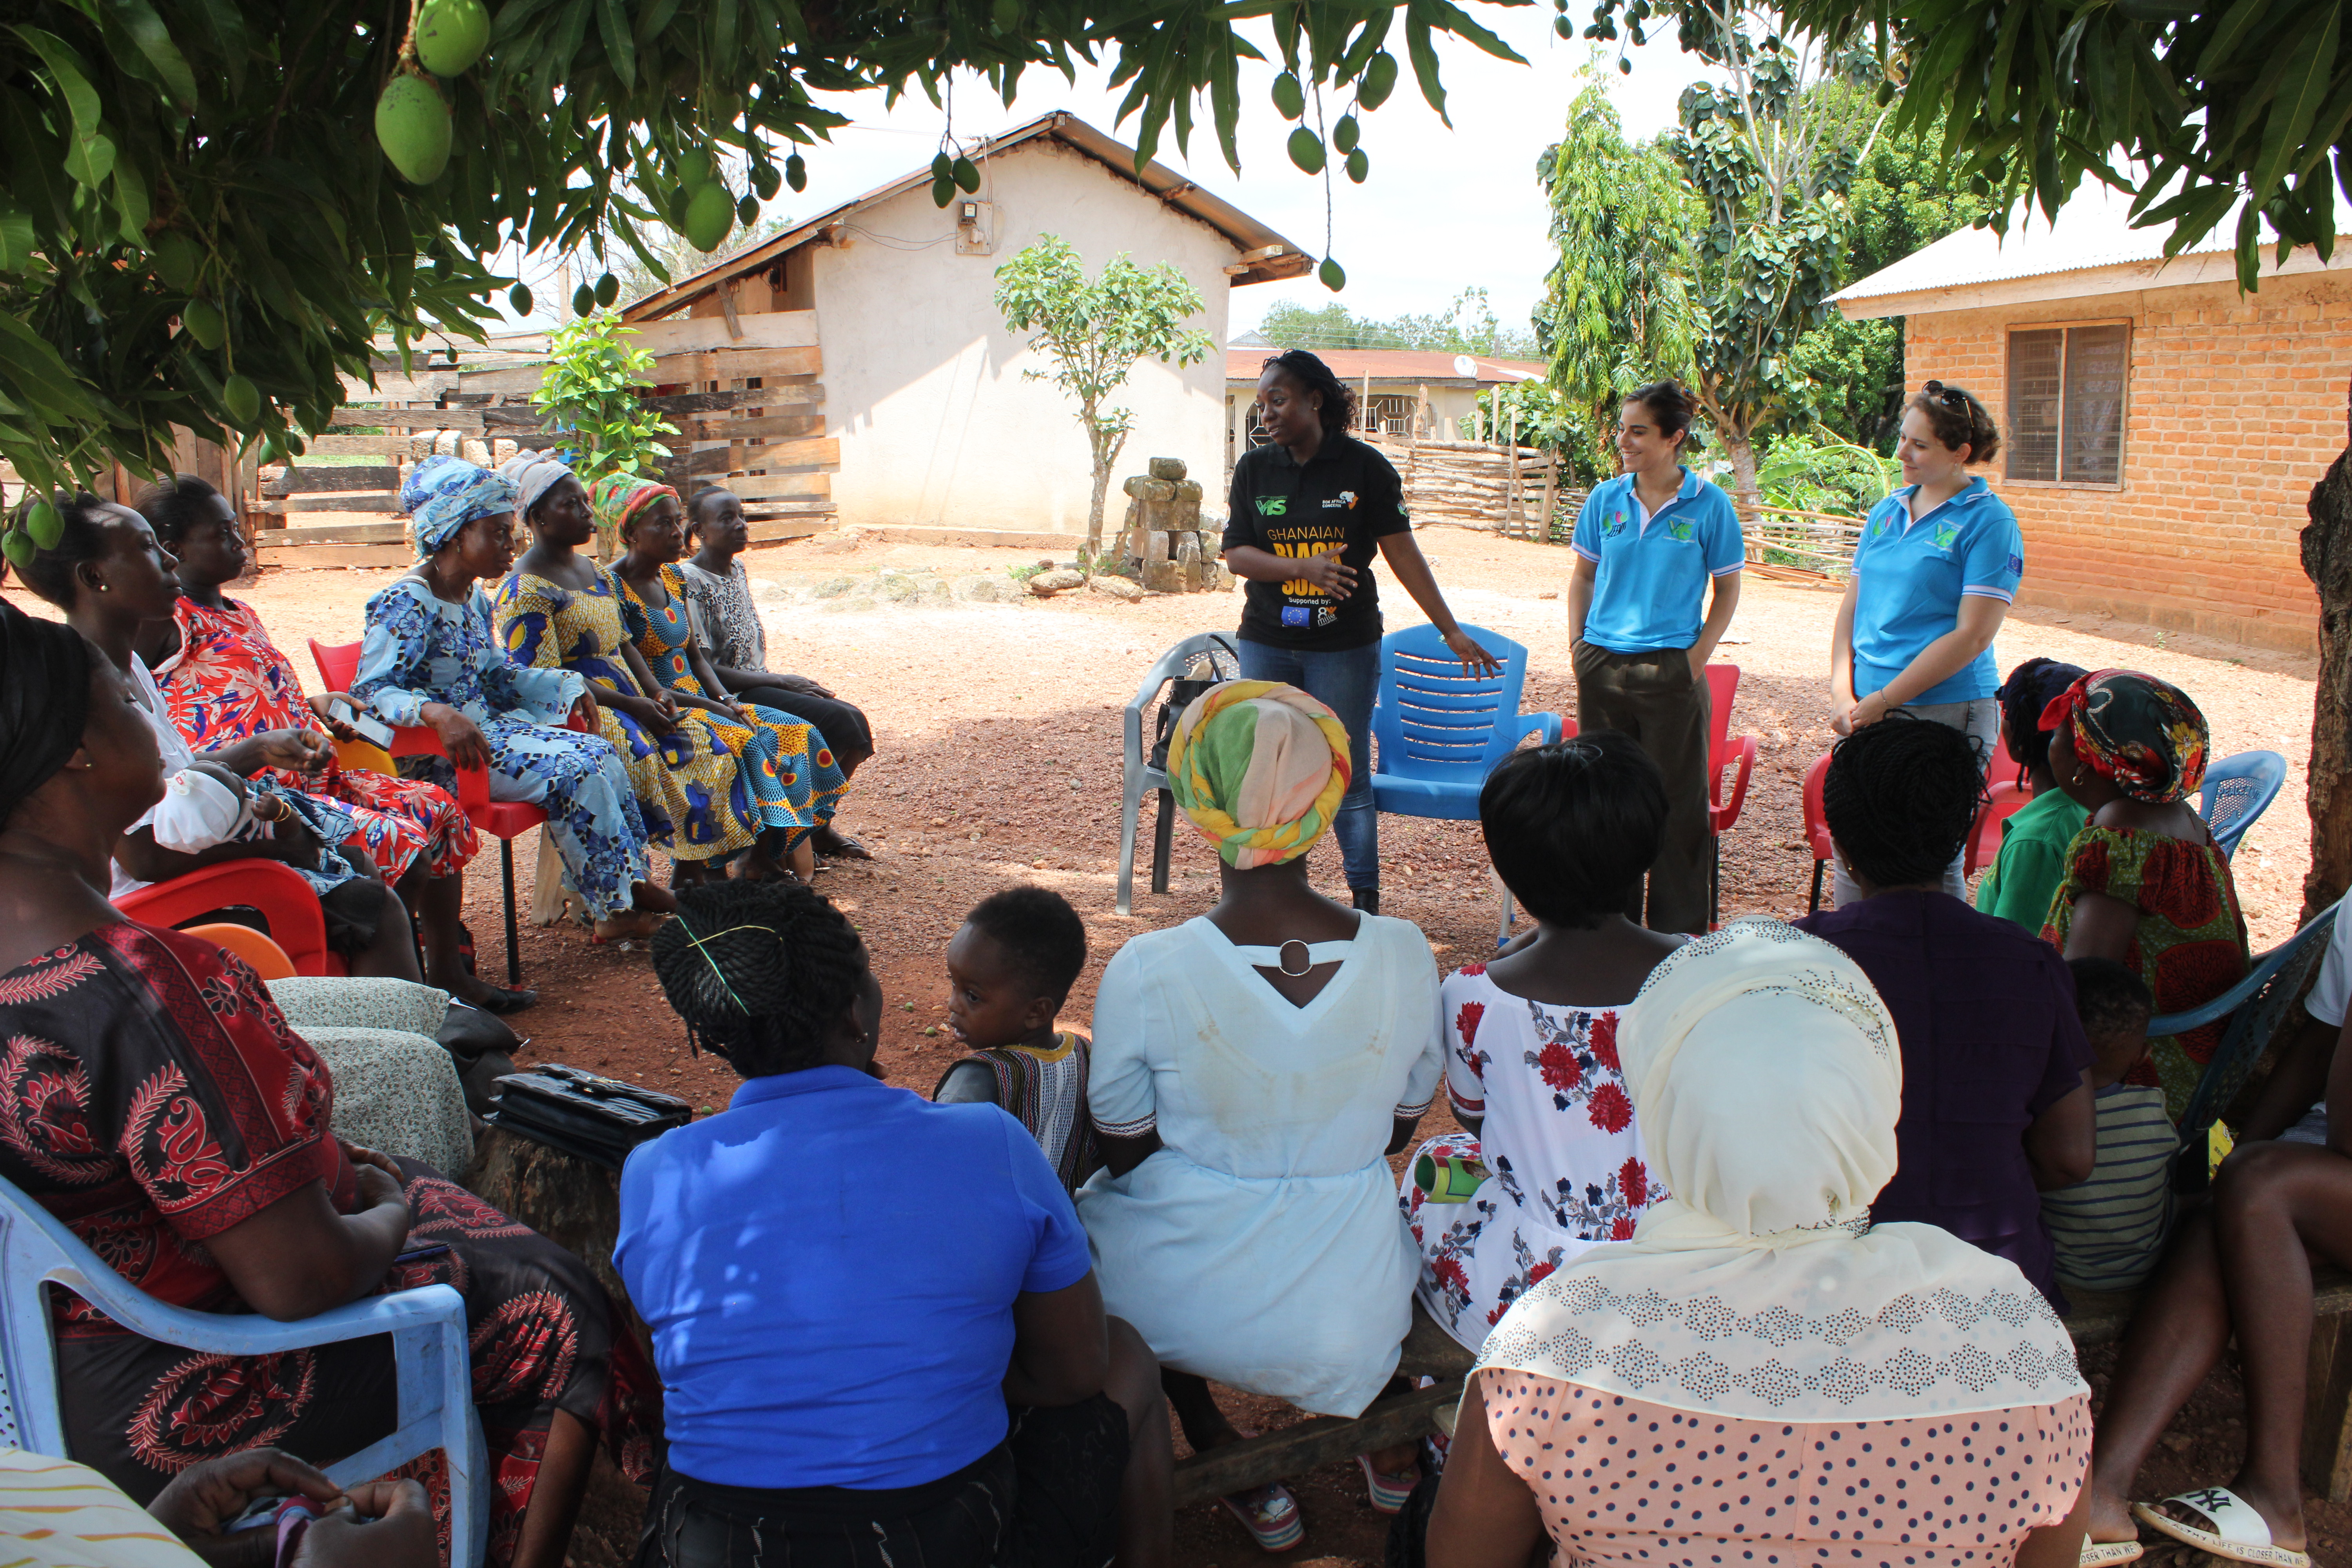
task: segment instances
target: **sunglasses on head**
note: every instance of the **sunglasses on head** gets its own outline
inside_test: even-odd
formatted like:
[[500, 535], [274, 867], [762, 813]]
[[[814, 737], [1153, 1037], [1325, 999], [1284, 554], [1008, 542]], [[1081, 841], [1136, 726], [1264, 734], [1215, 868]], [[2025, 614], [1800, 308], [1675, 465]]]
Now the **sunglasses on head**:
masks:
[[1966, 394], [1958, 389], [1948, 387], [1939, 381], [1930, 380], [1925, 384], [1924, 391], [1927, 395], [1938, 399], [1947, 406], [1956, 409], [1967, 409], [1968, 398]]

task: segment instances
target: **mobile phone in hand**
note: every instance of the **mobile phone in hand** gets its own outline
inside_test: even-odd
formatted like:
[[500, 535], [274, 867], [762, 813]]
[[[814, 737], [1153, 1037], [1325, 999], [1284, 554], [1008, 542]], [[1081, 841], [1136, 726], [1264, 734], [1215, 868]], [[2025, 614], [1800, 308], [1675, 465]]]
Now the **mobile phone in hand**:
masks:
[[348, 701], [337, 697], [330, 699], [329, 706], [336, 717], [350, 726], [364, 739], [380, 747], [388, 749], [394, 741], [394, 732], [390, 727], [370, 714], [360, 710]]

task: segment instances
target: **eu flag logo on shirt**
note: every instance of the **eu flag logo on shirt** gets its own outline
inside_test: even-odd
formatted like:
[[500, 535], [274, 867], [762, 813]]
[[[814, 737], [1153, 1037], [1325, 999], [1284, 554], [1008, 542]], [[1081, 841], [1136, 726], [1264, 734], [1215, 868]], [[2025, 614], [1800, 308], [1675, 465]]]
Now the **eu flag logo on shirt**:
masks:
[[2012, 553], [2008, 556], [2008, 573], [2011, 575], [2021, 577], [2023, 570], [2023, 562], [2021, 554]]

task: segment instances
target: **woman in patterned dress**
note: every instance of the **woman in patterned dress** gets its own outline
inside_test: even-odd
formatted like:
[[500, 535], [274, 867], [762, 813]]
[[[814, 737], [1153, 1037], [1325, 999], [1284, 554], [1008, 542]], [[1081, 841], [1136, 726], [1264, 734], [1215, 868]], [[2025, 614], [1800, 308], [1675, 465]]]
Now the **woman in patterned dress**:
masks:
[[747, 850], [746, 873], [773, 876], [778, 868], [757, 843], [765, 826], [752, 792], [708, 713], [684, 711], [647, 668], [625, 624], [620, 586], [609, 571], [578, 551], [595, 537], [595, 521], [586, 490], [569, 468], [539, 453], [524, 453], [500, 468], [518, 490], [517, 516], [529, 524], [535, 540], [495, 594], [496, 622], [509, 659], [518, 665], [573, 672], [596, 689], [601, 732], [625, 762], [651, 840], [670, 851], [679, 881], [701, 881], [710, 861]]
[[441, 457], [418, 464], [402, 488], [424, 558], [410, 573], [369, 600], [360, 669], [352, 692], [390, 724], [434, 727], [454, 763], [488, 767], [492, 797], [542, 805], [568, 887], [580, 896], [601, 941], [649, 933], [655, 920], [676, 907], [668, 891], [647, 882], [646, 829], [621, 758], [604, 739], [562, 727], [575, 705], [597, 710], [583, 677], [514, 665], [500, 654], [480, 579], [503, 573], [512, 562], [513, 485], [456, 458]]
[[[1466, 1134], [1445, 1134], [1422, 1145], [1400, 1192], [1423, 1259], [1418, 1296], [1438, 1323], [1474, 1352], [1513, 1300], [1595, 1245], [1631, 1237], [1643, 1213], [1667, 1194], [1652, 1177], [1619, 1058], [1619, 1033], [1643, 1007], [1637, 995], [1651, 972], [1685, 939], [1646, 930], [1622, 913], [1664, 841], [1668, 805], [1659, 765], [1629, 736], [1605, 731], [1511, 756], [1488, 777], [1479, 799], [1482, 827], [1495, 868], [1538, 925], [1493, 963], [1466, 964], [1442, 985], [1448, 1099]], [[1489, 1174], [1465, 1202], [1434, 1203], [1413, 1177], [1421, 1159], [1479, 1161]]]
[[[182, 474], [145, 490], [137, 507], [178, 561], [179, 596], [169, 622], [150, 623], [140, 650], [155, 676], [173, 723], [198, 752], [210, 751], [263, 731], [323, 725], [342, 741], [357, 737], [329, 703], [333, 693], [307, 699], [292, 659], [277, 647], [254, 608], [223, 595], [222, 587], [243, 574], [250, 559], [232, 507], [203, 479]], [[361, 846], [416, 915], [428, 983], [485, 1010], [503, 1013], [529, 1004], [535, 993], [509, 991], [480, 980], [461, 960], [463, 869], [479, 847], [475, 827], [450, 793], [428, 782], [342, 765], [331, 756], [317, 773], [304, 777], [278, 771], [280, 784], [327, 797], [358, 822]]]
[[677, 703], [714, 716], [719, 737], [735, 758], [766, 822], [769, 855], [805, 880], [814, 869], [814, 830], [830, 821], [845, 786], [845, 776], [825, 738], [814, 724], [730, 694], [692, 631], [686, 584], [677, 563], [684, 546], [679, 499], [672, 488], [637, 476], [619, 474], [597, 482], [593, 496], [600, 521], [614, 530], [625, 550], [613, 570], [622, 590], [625, 619], [649, 669]]
[[[581, 1262], [424, 1165], [337, 1142], [329, 1131], [334, 1090], [328, 1072], [243, 962], [202, 939], [124, 920], [105, 900], [110, 845], [163, 791], [162, 756], [122, 676], [76, 631], [0, 605], [0, 1173], [47, 1208], [142, 1292], [177, 1307], [295, 1321], [368, 1296], [445, 1282], [466, 1297], [474, 1394], [493, 1468], [488, 1561], [504, 1568], [560, 1568], [599, 1436], [633, 1476], [648, 1471], [657, 1396], [630, 1341], [614, 1333], [611, 1305]], [[131, 1334], [68, 1290], [53, 1298], [58, 1374], [71, 1453], [142, 1501], [198, 1460], [266, 1443], [330, 1464], [390, 1434], [400, 1412], [389, 1341], [382, 1337], [253, 1356], [192, 1352]], [[436, 1492], [446, 1520], [446, 1465], [431, 1454], [401, 1469]]]

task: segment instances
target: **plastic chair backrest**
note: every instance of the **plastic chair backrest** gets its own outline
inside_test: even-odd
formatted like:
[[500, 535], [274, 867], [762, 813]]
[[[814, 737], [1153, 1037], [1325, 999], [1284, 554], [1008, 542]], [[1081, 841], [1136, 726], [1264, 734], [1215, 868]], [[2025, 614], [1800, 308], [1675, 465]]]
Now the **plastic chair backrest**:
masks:
[[1124, 710], [1127, 769], [1149, 775], [1155, 786], [1164, 783], [1164, 776], [1149, 766], [1150, 746], [1141, 736], [1142, 713], [1157, 700], [1169, 682], [1191, 676], [1197, 667], [1205, 663], [1209, 677], [1230, 679], [1238, 668], [1238, 654], [1232, 635], [1224, 633], [1201, 633], [1186, 637], [1164, 652], [1139, 681], [1136, 694]]
[[182, 928], [185, 934], [201, 937], [239, 956], [264, 982], [296, 977], [298, 971], [284, 949], [266, 934], [235, 922], [214, 922]]
[[2019, 765], [2006, 745], [2005, 734], [1997, 731], [1990, 753], [1985, 765], [1984, 775], [1988, 786], [2007, 784], [2014, 788], [2019, 787]]
[[1964, 875], [1971, 875], [1996, 859], [2003, 840], [2002, 823], [2030, 802], [2032, 795], [2012, 782], [1996, 779], [1988, 784], [1989, 800], [1978, 814], [1964, 848], [1963, 866]]
[[326, 645], [311, 637], [308, 643], [322, 679], [330, 691], [347, 692], [356, 679], [362, 653], [362, 644]]
[[2209, 766], [2200, 795], [2200, 813], [2224, 855], [2232, 855], [2242, 837], [2284, 787], [2287, 773], [2286, 758], [2272, 751], [2252, 751], [2221, 759]]
[[317, 894], [297, 871], [281, 862], [256, 858], [221, 861], [118, 897], [113, 901], [123, 915], [153, 926], [174, 927], [235, 904], [257, 908], [268, 923], [273, 943], [282, 951], [298, 973], [317, 977], [345, 973], [341, 960], [328, 948], [323, 912]]
[[2310, 970], [2323, 957], [2342, 904], [2325, 910], [2281, 946], [2257, 959], [2246, 977], [2223, 996], [2190, 1012], [2150, 1019], [2150, 1036], [2174, 1035], [2226, 1016], [2230, 1019], [2179, 1125], [2184, 1142], [2194, 1142], [2228, 1107], [2278, 1029], [2288, 1021]]
[[1832, 858], [1834, 850], [1826, 823], [1823, 801], [1823, 787], [1831, 759], [1825, 752], [1809, 770], [1802, 790], [1802, 815], [1804, 832], [1813, 858], [1816, 861]]
[[1467, 673], [1433, 627], [1424, 623], [1384, 637], [1380, 693], [1373, 717], [1379, 773], [1408, 778], [1479, 783], [1518, 743], [1518, 730], [1511, 721], [1518, 716], [1528, 655], [1526, 647], [1485, 628], [1465, 624], [1461, 629], [1496, 657], [1503, 668], [1496, 677]]
[[1710, 742], [1711, 776], [1728, 761], [1730, 715], [1736, 701], [1741, 673], [1739, 666], [1710, 663], [1704, 668], [1709, 689], [1712, 732]]

